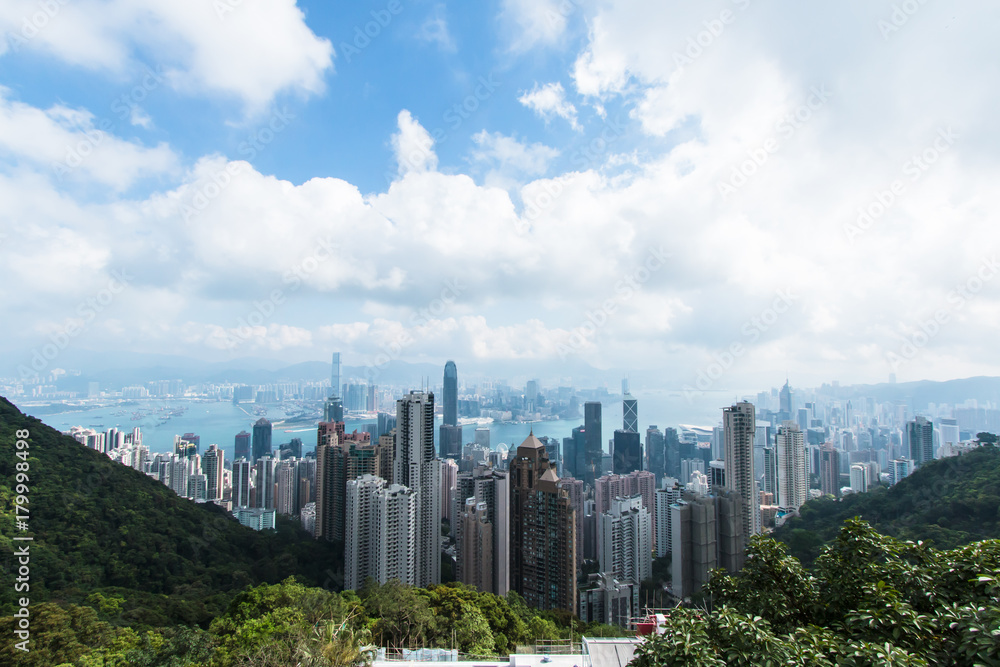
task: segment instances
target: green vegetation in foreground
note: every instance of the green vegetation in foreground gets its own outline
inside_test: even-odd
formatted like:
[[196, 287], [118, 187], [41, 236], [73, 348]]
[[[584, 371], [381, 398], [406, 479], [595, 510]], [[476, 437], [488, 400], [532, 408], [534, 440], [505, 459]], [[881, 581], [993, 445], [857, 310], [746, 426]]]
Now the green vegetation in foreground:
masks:
[[821, 548], [835, 538], [847, 519], [860, 516], [883, 534], [911, 541], [929, 541], [938, 548], [949, 549], [980, 540], [1000, 538], [1000, 449], [993, 444], [997, 437], [983, 433], [978, 439], [989, 443], [967, 454], [929, 462], [891, 488], [879, 487], [869, 492], [849, 495], [839, 500], [827, 497], [807, 502], [800, 510], [800, 517], [792, 517], [773, 536], [788, 545], [791, 554], [809, 566], [819, 554]]

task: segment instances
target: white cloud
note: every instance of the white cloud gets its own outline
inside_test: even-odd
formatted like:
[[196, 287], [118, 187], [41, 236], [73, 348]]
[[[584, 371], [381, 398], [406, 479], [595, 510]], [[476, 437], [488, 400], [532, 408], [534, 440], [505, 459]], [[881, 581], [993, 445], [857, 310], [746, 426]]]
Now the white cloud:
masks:
[[437, 44], [442, 51], [449, 52], [455, 52], [457, 49], [455, 42], [449, 31], [444, 9], [442, 5], [435, 6], [433, 15], [426, 19], [422, 24], [417, 34], [418, 38], [426, 43]]
[[531, 91], [523, 93], [518, 99], [521, 104], [533, 110], [548, 122], [554, 117], [564, 118], [576, 131], [581, 129], [577, 121], [577, 111], [574, 105], [565, 99], [565, 90], [560, 82], [555, 82], [542, 85], [535, 83]]
[[53, 177], [61, 181], [85, 180], [97, 182], [120, 191], [128, 189], [137, 179], [176, 172], [179, 167], [178, 157], [167, 144], [162, 143], [153, 148], [120, 139], [97, 123], [90, 112], [58, 105], [44, 111], [23, 103], [11, 100], [9, 90], [0, 87], [0, 151], [17, 160], [50, 169]]
[[434, 140], [426, 129], [412, 116], [408, 110], [403, 110], [397, 115], [398, 131], [392, 137], [392, 145], [400, 174], [411, 172], [432, 171], [437, 169], [438, 159], [434, 150]]
[[241, 102], [250, 113], [260, 112], [280, 93], [316, 94], [324, 89], [323, 77], [332, 67], [334, 52], [329, 40], [318, 38], [305, 23], [304, 16], [294, 0], [254, 2], [187, 0], [85, 0], [69, 3], [53, 0], [48, 4], [55, 8], [46, 14], [35, 0], [6, 0], [0, 7], [0, 34], [16, 36], [0, 42], [0, 58], [10, 47], [43, 51], [69, 64], [122, 76], [144, 57], [165, 67], [169, 84], [186, 93], [230, 96]]
[[559, 156], [559, 151], [540, 143], [529, 144], [520, 142], [516, 138], [483, 130], [472, 137], [477, 148], [472, 155], [473, 160], [496, 164], [501, 168], [508, 167], [524, 175], [537, 177], [543, 175], [548, 171], [551, 161]]
[[575, 0], [503, 0], [502, 5], [501, 16], [507, 23], [511, 32], [510, 49], [515, 52], [525, 52], [537, 46], [549, 46], [557, 43], [566, 31], [569, 15], [576, 10]]

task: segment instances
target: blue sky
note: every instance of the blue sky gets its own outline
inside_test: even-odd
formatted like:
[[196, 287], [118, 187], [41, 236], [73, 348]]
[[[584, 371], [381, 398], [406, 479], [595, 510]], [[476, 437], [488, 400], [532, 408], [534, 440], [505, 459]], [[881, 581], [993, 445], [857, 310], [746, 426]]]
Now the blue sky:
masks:
[[580, 364], [666, 386], [708, 389], [769, 386], [788, 373], [800, 383], [956, 377], [1000, 373], [1000, 355], [988, 332], [1000, 326], [995, 262], [998, 158], [998, 49], [990, 31], [1000, 9], [983, 0], [848, 1], [829, 6], [777, 6], [752, 0], [715, 0], [705, 3], [575, 0], [351, 3], [233, 0], [8, 0], [0, 15], [0, 311], [8, 325], [0, 335], [0, 375], [41, 377], [88, 351], [172, 354], [212, 361], [255, 355], [295, 363], [343, 351], [346, 365], [372, 364], [380, 357], [488, 368], [536, 364], [542, 377], [564, 377]]

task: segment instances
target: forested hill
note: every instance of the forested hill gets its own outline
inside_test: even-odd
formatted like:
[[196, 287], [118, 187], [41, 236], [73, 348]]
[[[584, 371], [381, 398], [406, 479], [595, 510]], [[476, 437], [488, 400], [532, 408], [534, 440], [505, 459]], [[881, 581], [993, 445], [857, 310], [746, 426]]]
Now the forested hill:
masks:
[[849, 495], [838, 501], [828, 497], [807, 502], [800, 510], [801, 517], [791, 519], [774, 533], [775, 538], [787, 544], [792, 555], [807, 564], [814, 560], [823, 546], [835, 538], [846, 519], [859, 515], [881, 533], [905, 540], [929, 541], [938, 549], [948, 549], [975, 541], [1000, 537], [1000, 449], [992, 445], [985, 445], [965, 455], [929, 462], [891, 488], [879, 487], [867, 493]]
[[[308, 585], [338, 587], [342, 570], [329, 543], [316, 541], [296, 524], [280, 518], [278, 531], [257, 532], [240, 525], [222, 508], [181, 498], [158, 481], [110, 459], [22, 413], [4, 398], [0, 398], [0, 560], [3, 566], [0, 599], [1, 612], [6, 614], [14, 601], [13, 535], [31, 535], [31, 602], [46, 600], [79, 602], [95, 591], [124, 598], [122, 621], [133, 625], [206, 624], [226, 608], [232, 596], [248, 584], [274, 583], [293, 575]], [[17, 531], [14, 505], [18, 459], [15, 431], [28, 429], [29, 533]]]

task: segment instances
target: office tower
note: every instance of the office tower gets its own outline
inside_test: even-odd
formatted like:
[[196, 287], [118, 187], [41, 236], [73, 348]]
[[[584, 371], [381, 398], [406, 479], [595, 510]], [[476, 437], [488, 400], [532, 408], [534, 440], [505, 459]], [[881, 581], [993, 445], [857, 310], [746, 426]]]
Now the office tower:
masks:
[[[341, 357], [340, 353], [332, 353], [332, 359], [331, 382], [331, 387], [330, 398], [342, 398], [341, 393]], [[327, 419], [327, 421], [342, 421], [342, 415], [341, 418], [335, 420]]]
[[602, 429], [602, 404], [597, 401], [587, 401], [584, 406], [584, 423], [585, 445], [582, 470], [577, 470], [578, 477], [591, 484], [597, 477], [601, 476], [602, 466], [602, 458], [604, 451]]
[[797, 424], [801, 431], [805, 432], [811, 427], [810, 421], [809, 410], [805, 408], [800, 408], [797, 412]]
[[324, 402], [324, 422], [335, 423], [344, 421], [344, 415], [343, 400], [338, 396], [331, 396]]
[[680, 499], [681, 491], [680, 487], [676, 485], [674, 481], [667, 479], [668, 485], [655, 491], [655, 511], [656, 557], [663, 557], [671, 552], [672, 545], [671, 534], [671, 517], [670, 506]]
[[586, 469], [586, 435], [584, 426], [578, 426], [573, 429], [571, 436], [563, 439], [563, 467], [567, 475], [582, 480]]
[[181, 436], [174, 436], [174, 454], [179, 457], [185, 458], [189, 458], [199, 453], [196, 444], [186, 440]]
[[462, 573], [458, 580], [481, 591], [490, 592], [494, 591], [493, 574], [494, 543], [493, 545], [494, 529], [489, 520], [487, 504], [483, 502], [477, 502], [473, 496], [465, 500], [464, 509], [460, 517], [462, 541], [459, 545], [458, 559], [461, 564], [458, 570]]
[[240, 458], [234, 461], [233, 466], [233, 477], [231, 497], [233, 508], [250, 508], [250, 493], [252, 488], [251, 477], [252, 470], [250, 461], [246, 459]]
[[369, 576], [382, 585], [393, 578], [410, 585], [416, 585], [417, 523], [417, 498], [413, 491], [400, 485], [389, 485], [380, 477], [364, 475], [347, 483], [346, 491], [347, 503], [345, 558], [345, 590], [358, 590]]
[[439, 457], [443, 459], [449, 459], [459, 460], [462, 454], [463, 426], [455, 425], [442, 424], [439, 428]]
[[621, 430], [616, 430], [614, 434], [613, 447], [613, 473], [618, 474], [626, 474], [642, 469], [642, 448], [638, 432]]
[[669, 477], [679, 478], [681, 473], [680, 465], [681, 460], [680, 449], [681, 445], [677, 430], [672, 428], [664, 428], [664, 455], [665, 475]]
[[272, 424], [265, 418], [260, 418], [254, 425], [252, 431], [252, 462], [256, 462], [260, 458], [265, 456], [270, 457], [272, 454]]
[[889, 481], [890, 485], [894, 485], [904, 478], [910, 475], [914, 468], [913, 461], [906, 459], [895, 459], [889, 462]]
[[759, 501], [754, 484], [756, 480], [754, 466], [755, 412], [753, 404], [743, 401], [723, 410], [723, 424], [725, 440], [726, 489], [735, 491], [743, 497], [744, 504], [743, 533], [746, 539], [760, 531], [759, 522]]
[[396, 420], [394, 416], [384, 412], [379, 412], [377, 415], [377, 435], [373, 439], [381, 438], [381, 436], [389, 434], [396, 425]]
[[912, 460], [916, 469], [925, 463], [934, 459], [933, 434], [933, 424], [923, 417], [918, 415], [915, 420], [907, 423], [906, 428], [906, 439], [908, 447], [908, 458]]
[[868, 491], [869, 487], [869, 479], [867, 466], [860, 464], [852, 464], [850, 471], [850, 484], [851, 490], [855, 493], [860, 493]]
[[490, 429], [487, 427], [479, 427], [475, 429], [474, 438], [474, 443], [489, 450], [491, 448]]
[[942, 418], [937, 421], [939, 433], [940, 446], [953, 445], [958, 445], [960, 441], [960, 431], [957, 420], [952, 418]]
[[252, 456], [251, 443], [251, 434], [244, 430], [235, 436], [234, 456], [234, 460], [241, 458], [248, 460], [250, 460]]
[[292, 438], [287, 447], [289, 454], [288, 458], [302, 459], [302, 440], [299, 438]]
[[[652, 551], [653, 546], [651, 513], [643, 506], [641, 497], [637, 496], [629, 498], [617, 498], [611, 502], [610, 510], [598, 516], [598, 548], [600, 571], [612, 575], [619, 580], [638, 584], [651, 577]], [[636, 587], [633, 608], [638, 609], [638, 587]]]
[[574, 512], [576, 527], [576, 540], [577, 566], [582, 565], [585, 550], [584, 543], [584, 537], [583, 520], [585, 515], [584, 510], [585, 490], [583, 481], [572, 477], [561, 477], [558, 483], [558, 487], [567, 491]]
[[[503, 597], [510, 589], [510, 491], [509, 478], [506, 472], [480, 465], [476, 467], [470, 472], [459, 473], [456, 482], [455, 497], [456, 514], [465, 507], [466, 500], [472, 498], [476, 504], [485, 503], [487, 512], [486, 521], [490, 523], [493, 529], [493, 552], [491, 556], [493, 571], [491, 577], [493, 588], [487, 591]], [[465, 542], [462, 522], [458, 521], [453, 523], [455, 539], [460, 554]], [[456, 564], [456, 578], [461, 581], [473, 576], [466, 573], [463, 562], [460, 558]]]
[[539, 610], [562, 609], [572, 612], [576, 611], [576, 523], [573, 509], [567, 491], [558, 487], [558, 477], [548, 460], [542, 443], [531, 434], [518, 448], [510, 467], [511, 483], [511, 587], [524, 598], [528, 606]]
[[646, 469], [654, 474], [658, 485], [666, 475], [665, 439], [663, 435], [659, 430], [656, 425], [650, 425], [646, 432], [645, 445], [646, 465]]
[[457, 482], [458, 466], [454, 460], [447, 459], [441, 462], [441, 510], [442, 518], [448, 521], [452, 526], [457, 518], [455, 511], [455, 505], [456, 499], [455, 495]]
[[630, 394], [626, 392], [623, 397], [623, 430], [638, 433], [637, 401]]
[[821, 490], [824, 495], [832, 495], [836, 497], [840, 497], [840, 453], [831, 443], [827, 443], [820, 446], [820, 486]]
[[299, 498], [300, 483], [298, 471], [298, 461], [293, 459], [282, 461], [278, 466], [276, 476], [276, 494], [275, 508], [279, 514], [290, 516], [297, 515], [300, 507]]
[[449, 360], [446, 364], [444, 369], [443, 384], [443, 425], [458, 425], [458, 403], [457, 380], [457, 368], [455, 362]]
[[[786, 421], [779, 427], [776, 439], [776, 449], [778, 469], [778, 479], [776, 503], [783, 511], [796, 511], [808, 500], [809, 480], [807, 473], [805, 445], [803, 432], [795, 422]], [[765, 492], [769, 490], [765, 484]]]
[[190, 432], [184, 434], [181, 439], [193, 445], [195, 449], [194, 453], [200, 454], [200, 436]]
[[206, 477], [206, 500], [216, 502], [222, 500], [223, 496], [224, 485], [223, 481], [224, 477], [225, 463], [224, 451], [215, 444], [211, 444], [202, 461], [202, 469]]
[[276, 461], [269, 456], [264, 455], [254, 463], [254, 477], [256, 493], [255, 506], [262, 509], [275, 509], [275, 475]]
[[785, 384], [780, 391], [779, 396], [779, 420], [783, 421], [792, 419], [792, 412], [793, 408], [792, 397], [792, 392], [787, 379]]
[[416, 585], [423, 587], [440, 582], [441, 522], [440, 496], [441, 474], [440, 459], [435, 459], [434, 442], [434, 393], [411, 391], [408, 395], [397, 401], [396, 413], [397, 419], [393, 478], [395, 482], [416, 492], [417, 504], [417, 532]]

